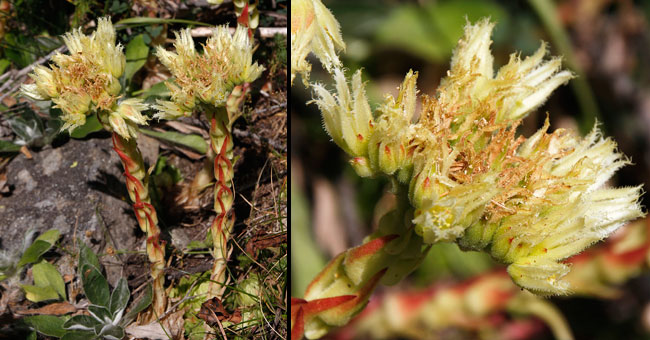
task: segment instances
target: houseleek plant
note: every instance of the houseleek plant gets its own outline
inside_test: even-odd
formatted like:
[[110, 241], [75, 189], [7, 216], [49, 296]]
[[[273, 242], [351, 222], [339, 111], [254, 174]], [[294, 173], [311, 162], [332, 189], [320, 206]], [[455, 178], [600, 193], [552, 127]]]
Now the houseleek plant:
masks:
[[234, 215], [232, 208], [235, 195], [232, 187], [233, 173], [233, 149], [232, 126], [234, 122], [241, 114], [240, 106], [250, 87], [249, 83], [258, 78], [265, 68], [252, 61], [252, 44], [244, 27], [238, 26], [232, 36], [226, 26], [216, 28], [203, 47], [203, 53], [197, 52], [189, 28], [176, 33], [175, 52], [168, 51], [158, 45], [155, 53], [161, 61], [171, 72], [174, 78], [165, 82], [171, 93], [171, 101], [158, 101], [154, 108], [158, 110], [156, 117], [160, 119], [173, 119], [190, 115], [195, 111], [204, 113], [209, 125], [209, 141], [210, 147], [205, 165], [195, 178], [185, 199], [190, 199], [214, 180], [214, 210], [217, 215], [211, 225], [214, 263], [211, 278], [213, 284], [209, 293], [214, 296], [221, 296], [225, 288], [226, 278], [225, 268], [228, 256], [227, 244], [234, 222]]
[[58, 53], [52, 57], [53, 64], [48, 67], [36, 66], [30, 75], [34, 83], [21, 85], [22, 94], [35, 100], [51, 100], [62, 112], [63, 128], [71, 132], [76, 128], [85, 124], [87, 116], [95, 115], [107, 131], [111, 132], [113, 145], [123, 164], [127, 190], [132, 201], [138, 223], [141, 229], [147, 236], [146, 246], [153, 282], [153, 312], [157, 315], [164, 313], [166, 306], [163, 271], [165, 264], [165, 253], [164, 244], [160, 239], [157, 215], [149, 196], [149, 176], [137, 145], [138, 125], [147, 123], [147, 117], [141, 113], [149, 107], [141, 99], [133, 98], [125, 98], [119, 79], [124, 73], [126, 61], [122, 45], [116, 42], [116, 32], [109, 18], [100, 18], [95, 32], [89, 35], [84, 35], [79, 28], [62, 36], [70, 54]]

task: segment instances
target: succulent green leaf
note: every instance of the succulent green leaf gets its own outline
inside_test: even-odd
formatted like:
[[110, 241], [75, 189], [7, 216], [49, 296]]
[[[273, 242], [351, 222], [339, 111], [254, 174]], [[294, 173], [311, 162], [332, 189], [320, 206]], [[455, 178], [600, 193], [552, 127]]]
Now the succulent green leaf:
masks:
[[108, 309], [109, 308], [102, 306], [91, 305], [88, 307], [88, 311], [94, 319], [95, 318], [100, 323], [111, 323], [112, 319]]
[[68, 332], [64, 334], [61, 338], [61, 340], [93, 340], [97, 338], [94, 333], [93, 331], [71, 331], [73, 332]]
[[38, 332], [48, 336], [61, 337], [65, 334], [65, 330], [63, 327], [65, 321], [62, 317], [58, 317], [50, 315], [37, 315], [33, 316], [28, 316], [23, 319], [29, 326]]
[[109, 306], [110, 294], [108, 283], [104, 277], [98, 269], [90, 265], [86, 265], [82, 267], [82, 283], [85, 295], [92, 304], [100, 306]]
[[25, 295], [28, 300], [34, 302], [40, 302], [48, 300], [56, 300], [60, 299], [59, 295], [54, 288], [50, 286], [42, 287], [30, 285], [21, 285], [21, 286], [25, 292]]
[[0, 140], [0, 153], [4, 152], [6, 153], [10, 153], [17, 152], [20, 150], [21, 146], [8, 141]]
[[0, 59], [0, 74], [3, 74], [5, 69], [10, 65], [11, 65], [11, 62], [7, 59]]
[[134, 38], [127, 44], [125, 53], [126, 55], [125, 79], [130, 80], [133, 76], [146, 62], [148, 55], [149, 51], [149, 47], [144, 43], [144, 39], [142, 33]]
[[54, 117], [44, 117], [40, 116], [33, 110], [29, 107], [20, 107], [15, 115], [8, 119], [9, 124], [12, 130], [16, 135], [15, 143], [21, 145], [25, 145], [38, 148], [50, 144], [59, 132], [62, 122], [58, 119]]
[[17, 266], [20, 267], [24, 266], [24, 265], [37, 262], [39, 258], [51, 248], [59, 237], [60, 234], [58, 230], [52, 229], [45, 232], [38, 237], [27, 249], [23, 254]]
[[4, 56], [19, 68], [25, 67], [33, 62], [35, 55], [28, 49], [23, 48], [19, 48], [19, 46], [23, 46], [30, 43], [29, 39], [27, 36], [20, 34], [17, 35], [12, 33], [7, 33], [9, 34], [4, 35], [4, 43], [7, 45], [3, 47]]
[[108, 325], [104, 325], [100, 329], [98, 334], [99, 336], [109, 340], [121, 340], [125, 335], [124, 330], [122, 327], [110, 324], [106, 324]]
[[32, 271], [33, 276], [35, 285], [39, 287], [51, 287], [61, 298], [65, 300], [66, 298], [65, 284], [61, 275], [58, 271], [55, 266], [44, 260], [33, 266]]
[[67, 330], [94, 331], [94, 327], [99, 324], [99, 321], [89, 315], [76, 315], [71, 318], [63, 324], [63, 328]]
[[204, 155], [207, 151], [207, 145], [202, 137], [198, 135], [192, 134], [186, 134], [170, 131], [161, 132], [148, 129], [140, 129], [141, 132], [149, 136], [157, 138], [166, 141], [181, 145], [182, 146], [188, 147]]
[[152, 285], [148, 284], [145, 290], [144, 294], [126, 314], [119, 324], [122, 325], [126, 325], [132, 321], [137, 315], [151, 304], [153, 293]]
[[86, 118], [85, 124], [74, 129], [70, 134], [71, 138], [79, 139], [84, 138], [91, 133], [99, 131], [103, 129], [103, 127], [94, 113]]
[[112, 319], [115, 319], [118, 314], [121, 317], [123, 313], [126, 308], [130, 297], [130, 293], [127, 282], [125, 278], [121, 278], [112, 293], [109, 307], [109, 311]]
[[88, 247], [87, 246], [82, 244], [81, 247], [80, 251], [78, 268], [81, 269], [85, 265], [90, 265], [95, 268], [99, 271], [101, 271], [101, 267], [98, 259], [94, 252]]
[[146, 99], [150, 97], [168, 97], [170, 94], [170, 92], [166, 85], [164, 81], [155, 84], [146, 90], [141, 90], [135, 91], [131, 94], [135, 96], [137, 95], [139, 98]]

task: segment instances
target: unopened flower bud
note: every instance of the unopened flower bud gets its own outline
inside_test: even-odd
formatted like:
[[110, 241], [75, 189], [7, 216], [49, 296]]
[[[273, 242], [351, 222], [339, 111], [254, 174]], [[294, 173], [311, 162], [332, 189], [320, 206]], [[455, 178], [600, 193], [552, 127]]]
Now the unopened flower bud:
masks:
[[154, 116], [154, 118], [159, 119], [172, 120], [177, 119], [184, 116], [191, 116], [191, 111], [186, 110], [178, 105], [174, 102], [169, 101], [157, 100], [156, 105], [153, 105], [153, 108], [158, 111]]
[[124, 117], [117, 112], [111, 112], [109, 115], [109, 123], [112, 130], [124, 138], [128, 140], [130, 137], [130, 132], [124, 119]]
[[339, 68], [334, 70], [337, 92], [336, 97], [329, 93], [323, 86], [315, 85], [314, 89], [317, 97], [314, 101], [318, 106], [322, 113], [325, 128], [336, 144], [352, 156], [357, 157], [367, 155], [369, 141], [373, 132], [374, 124], [372, 114], [365, 93], [360, 71], [356, 72], [353, 76], [350, 89], [343, 73]]
[[112, 76], [110, 80], [107, 85], [106, 92], [112, 96], [116, 96], [121, 92], [122, 88], [118, 79], [113, 76]]
[[32, 77], [35, 81], [39, 89], [50, 98], [58, 96], [58, 91], [56, 83], [54, 74], [51, 69], [38, 65], [33, 68], [34, 73]]
[[34, 100], [47, 100], [51, 98], [46, 94], [41, 92], [40, 88], [35, 84], [22, 84], [21, 87], [21, 94]]
[[364, 157], [355, 157], [349, 160], [350, 163], [353, 168], [360, 177], [373, 177], [376, 175], [375, 174], [371, 167], [370, 167], [368, 158]]
[[52, 98], [56, 108], [60, 108], [63, 112], [62, 118], [64, 122], [62, 129], [67, 129], [71, 132], [77, 127], [85, 124], [86, 118], [86, 113], [90, 110], [91, 98], [87, 95], [81, 95], [73, 93], [65, 93], [61, 96]]
[[141, 112], [147, 109], [148, 107], [141, 99], [135, 98], [130, 98], [121, 102], [115, 111], [109, 114], [109, 123], [111, 128], [122, 137], [126, 139], [137, 138], [138, 124], [147, 124], [147, 118]]
[[312, 66], [306, 60], [307, 55], [311, 52], [313, 52], [329, 72], [341, 66], [340, 60], [337, 55], [337, 51], [344, 50], [345, 46], [340, 31], [339, 24], [329, 10], [322, 4], [320, 0], [298, 0], [293, 3], [291, 7], [291, 82], [292, 84], [296, 74], [302, 73], [305, 86]]

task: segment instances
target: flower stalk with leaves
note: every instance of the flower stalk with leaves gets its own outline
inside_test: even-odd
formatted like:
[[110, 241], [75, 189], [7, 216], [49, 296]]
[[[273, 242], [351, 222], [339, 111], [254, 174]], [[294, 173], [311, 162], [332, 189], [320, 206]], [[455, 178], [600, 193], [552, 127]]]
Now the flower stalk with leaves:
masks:
[[[502, 269], [491, 273], [486, 273], [454, 285], [437, 284], [424, 290], [387, 292], [371, 302], [367, 308], [337, 333], [339, 339], [357, 338], [368, 335], [375, 339], [396, 338], [418, 338], [423, 334], [434, 334], [450, 327], [479, 331], [488, 338], [507, 338], [502, 331], [516, 326], [493, 321], [498, 313], [505, 311], [520, 314], [533, 314], [547, 322], [557, 339], [571, 339], [571, 333], [563, 317], [553, 305], [515, 286]], [[639, 274], [648, 266], [650, 243], [650, 226], [647, 219], [635, 221], [621, 228], [604, 243], [566, 260], [571, 266], [571, 270], [564, 279], [570, 283], [573, 294], [608, 299], [621, 297], [620, 284]]]
[[[453, 53], [450, 70], [438, 89], [435, 97], [424, 97], [422, 112], [416, 112], [416, 73], [408, 72], [396, 98], [388, 96], [374, 115], [368, 104], [360, 72], [354, 74], [350, 87], [341, 70], [334, 69], [337, 93], [333, 95], [321, 85], [315, 85], [316, 103], [321, 110], [325, 127], [334, 142], [352, 157], [350, 163], [361, 177], [388, 176], [403, 208], [388, 214], [394, 233], [370, 236], [363, 245], [335, 258], [311, 283], [303, 300], [295, 300], [296, 313], [292, 316], [292, 339], [300, 338], [303, 332], [309, 338], [321, 337], [330, 327], [343, 325], [366, 303], [369, 292], [360, 288], [372, 287], [379, 278], [390, 283], [401, 275], [390, 275], [392, 261], [409, 253], [422, 251], [422, 246], [442, 241], [456, 242], [465, 249], [484, 250], [508, 266], [507, 271], [517, 285], [539, 295], [566, 294], [570, 292], [569, 284], [564, 278], [571, 268], [562, 261], [607, 236], [627, 221], [643, 215], [638, 201], [642, 188], [602, 188], [603, 184], [620, 168], [630, 162], [616, 150], [615, 142], [602, 136], [596, 127], [586, 138], [576, 137], [561, 129], [548, 134], [549, 122], [530, 138], [515, 135], [516, 129], [526, 115], [544, 102], [553, 90], [570, 79], [573, 74], [562, 70], [559, 57], [545, 61], [546, 47], [543, 43], [536, 53], [522, 60], [516, 53], [511, 56], [509, 63], [495, 73], [490, 49], [493, 24], [486, 20], [466, 26], [464, 36]], [[408, 271], [417, 266], [417, 255], [410, 266], [399, 265], [399, 270]], [[363, 249], [363, 261], [356, 261], [356, 249]], [[401, 246], [407, 239], [420, 245]], [[393, 251], [388, 259], [382, 254], [389, 249]], [[354, 281], [355, 275], [366, 280]]]
[[[232, 209], [234, 194], [231, 183], [234, 175], [233, 164], [233, 152], [232, 124], [241, 114], [240, 107], [248, 91], [250, 83], [259, 77], [264, 68], [252, 62], [252, 45], [245, 28], [239, 25], [231, 37], [227, 27], [218, 27], [203, 47], [203, 53], [197, 52], [189, 30], [182, 30], [176, 34], [175, 53], [158, 46], [155, 52], [161, 61], [173, 74], [174, 79], [165, 83], [171, 92], [171, 101], [159, 101], [155, 108], [159, 111], [155, 117], [162, 119], [173, 119], [191, 115], [194, 110], [204, 112], [209, 123], [210, 147], [205, 165], [190, 187], [190, 192], [196, 194], [206, 186], [205, 182], [214, 179], [214, 209], [217, 215], [211, 226], [214, 262], [211, 278], [213, 282], [210, 291], [211, 296], [221, 296], [225, 288], [226, 278], [225, 266], [228, 258], [227, 244], [234, 222], [234, 216]], [[211, 172], [211, 176], [205, 175]]]
[[121, 43], [116, 44], [116, 32], [109, 18], [99, 18], [96, 32], [86, 36], [78, 29], [66, 34], [63, 38], [70, 54], [66, 55], [59, 53], [52, 57], [54, 64], [49, 67], [37, 66], [31, 76], [35, 83], [22, 85], [22, 94], [36, 100], [52, 100], [62, 112], [63, 128], [71, 132], [76, 128], [85, 124], [87, 115], [96, 115], [105, 129], [111, 132], [114, 149], [118, 154], [124, 167], [127, 187], [140, 228], [147, 236], [146, 244], [153, 281], [153, 311], [156, 316], [164, 313], [166, 306], [163, 271], [165, 263], [164, 258], [165, 253], [164, 244], [160, 240], [160, 231], [156, 212], [151, 204], [148, 185], [149, 179], [141, 154], [137, 147], [138, 124], [147, 124], [147, 117], [141, 113], [149, 107], [142, 100], [134, 98], [122, 98], [122, 88], [118, 79], [124, 74], [126, 60]]
[[[421, 339], [423, 334], [434, 337], [443, 333], [451, 328], [464, 330], [476, 335], [479, 339], [522, 339], [533, 338], [538, 327], [525, 327], [542, 321], [548, 325], [556, 339], [561, 340], [573, 339], [571, 331], [561, 312], [551, 303], [528, 292], [520, 290], [509, 278], [504, 270], [500, 269], [496, 271], [485, 273], [456, 284], [438, 284], [426, 289], [388, 292], [379, 296], [349, 324], [337, 332], [339, 339], [369, 338], [376, 339], [391, 339], [396, 338]], [[502, 317], [504, 313], [520, 315], [527, 318], [515, 321]], [[512, 331], [519, 327], [519, 332]]]

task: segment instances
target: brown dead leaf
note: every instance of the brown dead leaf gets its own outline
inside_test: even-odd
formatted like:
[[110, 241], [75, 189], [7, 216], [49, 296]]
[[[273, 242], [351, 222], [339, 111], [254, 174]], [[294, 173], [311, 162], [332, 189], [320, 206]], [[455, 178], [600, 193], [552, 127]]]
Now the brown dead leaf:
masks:
[[24, 145], [20, 148], [20, 152], [24, 154], [27, 159], [31, 159], [33, 158], [30, 152], [26, 146]]
[[272, 81], [268, 81], [262, 86], [261, 91], [263, 91], [267, 93], [272, 93], [273, 91], [273, 83]]
[[145, 325], [138, 325], [140, 326], [134, 324], [125, 328], [125, 332], [130, 336], [134, 338], [141, 339], [163, 340], [168, 339], [168, 337], [163, 328], [157, 323], [152, 323]]
[[265, 248], [277, 246], [283, 243], [286, 243], [286, 233], [274, 234], [268, 234], [262, 231], [256, 235], [251, 238], [247, 243], [245, 247], [247, 252], [253, 259], [257, 259], [257, 251]]
[[0, 172], [0, 194], [7, 194], [10, 192], [10, 188], [7, 184], [7, 181], [6, 170], [2, 170], [4, 171]]
[[65, 283], [69, 283], [73, 281], [75, 277], [75, 275], [73, 274], [65, 274], [67, 275], [63, 275], [63, 278]]
[[10, 107], [11, 107], [17, 104], [17, 100], [16, 100], [15, 96], [6, 96], [3, 100], [2, 102], [5, 106]]
[[167, 144], [163, 143], [162, 145], [161, 143], [161, 149], [173, 150], [181, 152], [181, 153], [187, 157], [192, 160], [197, 160], [201, 159], [205, 157], [205, 155], [200, 154], [189, 149], [178, 145]]
[[227, 321], [234, 323], [240, 323], [242, 318], [240, 310], [237, 310], [231, 314], [226, 311], [221, 302], [217, 297], [214, 298], [203, 303], [199, 312], [198, 317], [205, 321], [207, 325], [213, 326], [220, 322]]
[[188, 134], [192, 134], [192, 133], [200, 135], [206, 139], [210, 137], [209, 136], [208, 132], [201, 128], [188, 124], [178, 121], [166, 121], [164, 124], [182, 133]]
[[73, 305], [67, 302], [60, 302], [56, 303], [49, 304], [40, 308], [19, 310], [15, 311], [16, 314], [23, 315], [39, 315], [43, 314], [48, 315], [63, 315], [75, 312], [77, 311], [77, 308]]
[[185, 310], [181, 309], [164, 317], [160, 322], [154, 322], [144, 325], [138, 325], [135, 322], [125, 328], [125, 332], [132, 337], [138, 339], [165, 340], [171, 339], [175, 340], [179, 340], [183, 339], [184, 325], [184, 321], [183, 317]]

